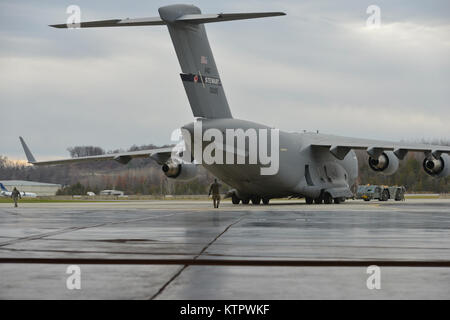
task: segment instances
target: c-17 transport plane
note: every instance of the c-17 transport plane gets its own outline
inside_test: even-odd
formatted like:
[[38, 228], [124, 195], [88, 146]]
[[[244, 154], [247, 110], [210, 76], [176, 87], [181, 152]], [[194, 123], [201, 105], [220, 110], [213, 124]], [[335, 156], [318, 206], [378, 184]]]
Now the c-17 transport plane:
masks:
[[181, 77], [195, 120], [181, 128], [185, 144], [184, 151], [174, 151], [170, 148], [147, 150], [47, 161], [36, 161], [24, 141], [20, 139], [29, 162], [34, 165], [66, 164], [86, 161], [115, 160], [124, 165], [134, 158], [149, 157], [159, 163], [167, 177], [181, 180], [195, 177], [197, 165], [202, 165], [215, 176], [234, 188], [231, 197], [234, 204], [244, 203], [267, 204], [271, 198], [286, 197], [304, 197], [307, 203], [339, 203], [352, 196], [351, 187], [355, 182], [358, 174], [358, 165], [354, 150], [367, 150], [370, 168], [383, 174], [394, 174], [400, 162], [408, 152], [424, 152], [423, 168], [427, 174], [437, 178], [447, 177], [450, 173], [450, 147], [424, 144], [414, 144], [344, 137], [315, 133], [292, 133], [274, 129], [262, 124], [233, 118], [207, 37], [204, 24], [208, 23], [286, 15], [282, 12], [213, 14], [202, 14], [198, 7], [181, 4], [159, 7], [159, 17], [82, 22], [77, 25], [63, 24], [51, 26], [57, 28], [69, 28], [75, 26], [79, 28], [164, 25], [168, 28], [181, 68]]

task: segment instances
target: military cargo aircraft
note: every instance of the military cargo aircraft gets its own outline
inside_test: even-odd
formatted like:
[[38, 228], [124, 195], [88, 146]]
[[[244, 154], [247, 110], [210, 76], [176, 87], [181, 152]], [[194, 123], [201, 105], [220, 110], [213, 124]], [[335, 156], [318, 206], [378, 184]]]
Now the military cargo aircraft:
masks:
[[[232, 187], [232, 203], [268, 204], [271, 198], [282, 197], [304, 197], [307, 203], [338, 203], [352, 196], [351, 187], [358, 176], [358, 165], [354, 150], [367, 150], [370, 168], [382, 174], [394, 174], [400, 162], [408, 152], [424, 152], [423, 168], [427, 174], [439, 178], [450, 175], [450, 147], [422, 144], [414, 144], [344, 137], [314, 133], [292, 133], [274, 129], [254, 122], [233, 118], [207, 37], [205, 23], [278, 16], [286, 15], [282, 12], [202, 14], [198, 7], [182, 4], [159, 7], [159, 17], [131, 19], [120, 19], [84, 22], [73, 25], [67, 24], [51, 25], [56, 28], [72, 28], [147, 26], [164, 25], [168, 28], [182, 71], [180, 75], [192, 110], [195, 121], [182, 127], [185, 149], [175, 152], [170, 148], [136, 151], [50, 161], [36, 161], [24, 141], [20, 138], [29, 162], [34, 165], [48, 165], [74, 163], [86, 161], [115, 160], [124, 165], [134, 158], [149, 157], [159, 163], [167, 177], [177, 179], [189, 179], [195, 176], [197, 166], [202, 165], [213, 174]], [[202, 151], [208, 151], [216, 159], [236, 160], [226, 163], [201, 160]], [[267, 161], [269, 153], [255, 158], [252, 154], [253, 147], [271, 149], [269, 162]], [[245, 143], [235, 148], [235, 139]], [[274, 169], [262, 174], [269, 165]], [[230, 130], [235, 133], [228, 136]]]

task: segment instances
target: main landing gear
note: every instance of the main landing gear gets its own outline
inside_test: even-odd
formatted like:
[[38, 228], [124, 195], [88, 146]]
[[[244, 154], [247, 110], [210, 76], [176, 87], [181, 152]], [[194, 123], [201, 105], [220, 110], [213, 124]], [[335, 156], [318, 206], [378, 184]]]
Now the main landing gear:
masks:
[[[333, 198], [329, 192], [323, 192], [320, 196], [316, 198], [308, 197], [305, 198], [306, 204], [333, 204], [331, 203], [339, 204], [344, 202], [346, 198], [340, 197]], [[232, 203], [236, 205], [241, 203], [246, 205], [250, 203], [250, 200], [253, 205], [260, 205], [262, 201], [262, 205], [268, 205], [271, 198], [254, 195], [247, 198], [242, 199], [237, 196], [234, 192], [231, 197]]]
[[250, 200], [253, 205], [260, 205], [261, 203], [261, 201], [264, 205], [268, 205], [270, 200], [270, 198], [257, 196], [258, 195], [250, 196], [252, 197], [242, 199], [240, 198], [235, 194], [233, 194], [231, 198], [233, 204], [239, 204], [242, 200], [242, 204], [244, 204], [246, 205], [250, 203]]
[[329, 192], [323, 192], [319, 197], [315, 198], [307, 197], [305, 198], [306, 204], [314, 204], [312, 203], [319, 204], [323, 204], [321, 203], [328, 204], [332, 204], [334, 200], [335, 205], [336, 204], [339, 204], [344, 202], [345, 200], [345, 198], [337, 197], [338, 198], [333, 198]]

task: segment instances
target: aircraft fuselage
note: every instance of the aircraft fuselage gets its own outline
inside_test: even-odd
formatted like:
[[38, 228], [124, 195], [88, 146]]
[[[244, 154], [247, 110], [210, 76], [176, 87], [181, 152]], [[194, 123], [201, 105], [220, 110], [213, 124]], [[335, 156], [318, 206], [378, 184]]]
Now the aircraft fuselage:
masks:
[[[206, 164], [203, 160], [202, 165], [215, 176], [236, 189], [240, 198], [245, 198], [256, 194], [262, 197], [270, 198], [290, 196], [299, 196], [315, 198], [319, 197], [322, 191], [334, 188], [343, 188], [348, 190], [354, 183], [358, 174], [358, 163], [354, 151], [349, 152], [343, 160], [339, 160], [330, 153], [328, 149], [314, 148], [309, 147], [311, 135], [321, 135], [317, 133], [293, 133], [279, 130], [278, 171], [272, 175], [261, 175], [261, 168], [269, 166], [260, 163], [254, 164], [226, 164]], [[267, 130], [274, 129], [267, 126], [249, 121], [234, 119], [199, 119], [202, 123], [202, 134], [207, 130], [213, 128], [222, 132], [224, 142], [229, 143], [226, 139], [226, 129], [241, 129], [245, 131], [251, 129], [258, 131], [263, 128]], [[183, 126], [194, 138], [194, 122]], [[202, 145], [202, 151], [212, 142], [203, 140]], [[244, 151], [249, 152], [249, 141], [247, 139]], [[195, 156], [192, 147], [189, 151], [195, 160], [200, 161]]]

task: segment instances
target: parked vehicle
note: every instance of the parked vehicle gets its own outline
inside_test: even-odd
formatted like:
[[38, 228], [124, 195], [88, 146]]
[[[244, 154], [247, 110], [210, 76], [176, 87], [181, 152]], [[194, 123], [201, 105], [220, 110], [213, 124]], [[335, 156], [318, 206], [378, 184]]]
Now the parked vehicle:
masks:
[[393, 199], [397, 201], [401, 201], [405, 199], [404, 196], [406, 190], [404, 186], [392, 186], [370, 185], [362, 185], [358, 187], [356, 194], [356, 199], [362, 199], [366, 201], [371, 201], [369, 200], [377, 199], [380, 201], [386, 201], [390, 199]]
[[394, 199], [396, 201], [403, 201], [405, 200], [405, 196], [406, 188], [403, 186], [390, 186], [392, 187], [388, 187], [390, 196], [390, 199]]

